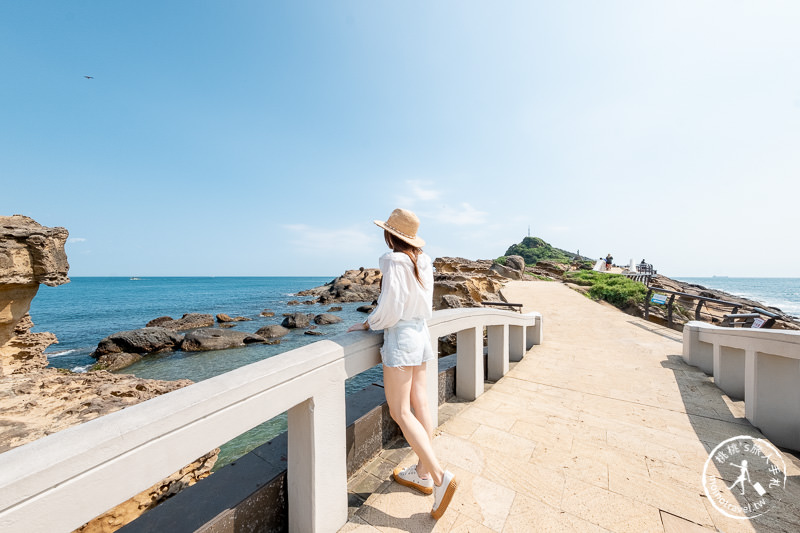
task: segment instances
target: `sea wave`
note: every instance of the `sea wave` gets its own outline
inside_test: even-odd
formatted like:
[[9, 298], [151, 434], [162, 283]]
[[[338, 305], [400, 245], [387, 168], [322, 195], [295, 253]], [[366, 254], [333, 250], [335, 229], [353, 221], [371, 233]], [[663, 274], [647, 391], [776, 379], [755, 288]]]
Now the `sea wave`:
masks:
[[91, 365], [86, 365], [84, 366], [76, 366], [71, 369], [72, 372], [79, 373], [87, 373]]
[[45, 352], [44, 356], [45, 355], [49, 358], [57, 357], [66, 355], [74, 353], [78, 351], [77, 349], [68, 349], [66, 350], [59, 350], [51, 352]]

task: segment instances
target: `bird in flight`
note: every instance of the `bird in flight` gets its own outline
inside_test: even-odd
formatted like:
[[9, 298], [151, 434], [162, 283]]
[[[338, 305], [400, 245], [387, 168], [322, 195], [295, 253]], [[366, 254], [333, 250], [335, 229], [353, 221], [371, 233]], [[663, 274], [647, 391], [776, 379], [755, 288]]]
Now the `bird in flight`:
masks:
[[92, 76], [85, 76], [87, 75], [83, 76], [84, 78], [89, 79], [94, 79], [94, 77]]

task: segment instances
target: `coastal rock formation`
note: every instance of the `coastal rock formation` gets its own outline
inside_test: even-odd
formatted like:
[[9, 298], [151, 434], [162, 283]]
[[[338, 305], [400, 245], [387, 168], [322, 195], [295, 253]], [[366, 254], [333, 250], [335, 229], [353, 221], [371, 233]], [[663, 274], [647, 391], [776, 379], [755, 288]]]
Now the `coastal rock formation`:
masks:
[[170, 329], [162, 327], [146, 327], [141, 329], [118, 332], [108, 336], [100, 341], [91, 356], [97, 358], [105, 354], [124, 353], [153, 353], [178, 349], [183, 339], [181, 335]]
[[510, 255], [506, 257], [506, 266], [514, 270], [521, 272], [525, 270], [525, 262], [524, 258], [518, 255]]
[[275, 316], [275, 312], [271, 310], [267, 309], [264, 309], [260, 314], [260, 316], [265, 317], [271, 317]]
[[561, 279], [565, 273], [571, 270], [571, 266], [569, 264], [543, 260], [537, 262], [535, 266], [527, 268], [527, 272], [534, 275], [546, 277], [552, 279]]
[[207, 329], [199, 329], [186, 334], [181, 344], [181, 349], [185, 351], [199, 351], [220, 350], [243, 346], [255, 343], [263, 343], [266, 339], [257, 335], [235, 331], [212, 328]]
[[309, 326], [310, 322], [308, 315], [301, 313], [295, 313], [289, 315], [283, 320], [281, 325], [286, 328], [292, 329], [297, 328], [305, 328]]
[[316, 298], [319, 303], [373, 301], [379, 296], [381, 275], [379, 269], [366, 269], [362, 267], [357, 270], [348, 270], [343, 275], [336, 278], [327, 284], [316, 288], [302, 291], [297, 293], [298, 296], [311, 296]]
[[[0, 453], [65, 429], [191, 384], [190, 380], [168, 381], [142, 379], [127, 375], [117, 375], [104, 371], [75, 374], [62, 369], [48, 368], [44, 350], [57, 340], [53, 333], [31, 333], [32, 322], [28, 310], [40, 284], [55, 286], [68, 282], [68, 261], [63, 247], [69, 233], [63, 228], [46, 228], [27, 217], [16, 215], [11, 217], [0, 217]], [[113, 531], [183, 488], [208, 475], [217, 458], [218, 450], [213, 450], [195, 462], [81, 528], [86, 533]]]
[[182, 318], [174, 320], [170, 317], [160, 317], [149, 322], [146, 326], [157, 326], [175, 331], [180, 331], [205, 327], [210, 327], [214, 325], [214, 319], [211, 314], [189, 313], [183, 315]]
[[40, 225], [29, 217], [16, 215], [12, 216], [0, 216], [0, 376], [45, 367], [47, 362], [43, 353], [45, 348], [57, 340], [51, 333], [31, 333], [32, 321], [27, 314], [32, 300], [41, 284], [56, 286], [69, 282], [68, 273], [69, 266], [64, 247], [69, 232], [63, 228], [51, 228]]
[[229, 315], [222, 313], [216, 315], [216, 319], [218, 323], [225, 323], [245, 321], [250, 321], [253, 319], [249, 318], [240, 316], [236, 317], [230, 317]]
[[324, 313], [315, 316], [313, 320], [315, 324], [323, 325], [327, 325], [341, 322], [343, 318], [336, 316], [329, 313]]
[[[649, 285], [653, 287], [725, 301], [737, 303], [740, 307], [739, 313], [746, 313], [751, 311], [755, 308], [760, 308], [780, 316], [771, 329], [779, 329], [800, 330], [800, 323], [788, 316], [779, 308], [771, 307], [759, 302], [727, 293], [723, 291], [708, 288], [698, 285], [684, 282], [661, 275], [654, 275], [651, 279]], [[678, 327], [695, 318], [694, 314], [698, 301], [684, 297], [676, 297], [673, 315], [673, 323]], [[723, 326], [724, 315], [732, 313], [731, 306], [708, 302], [701, 307], [701, 320]], [[649, 305], [649, 312], [651, 319], [666, 321], [667, 316], [663, 307], [658, 305]], [[644, 303], [635, 310], [636, 314], [642, 316], [644, 311]]]
[[442, 309], [456, 307], [479, 307], [482, 301], [500, 301], [499, 291], [509, 278], [502, 275], [492, 268], [495, 263], [489, 260], [472, 261], [463, 258], [443, 257], [434, 259], [434, 266], [436, 270], [434, 277], [434, 292], [433, 301], [434, 309]]
[[120, 370], [129, 366], [143, 359], [142, 354], [136, 353], [129, 353], [123, 352], [121, 353], [110, 353], [104, 354], [97, 358], [97, 362], [93, 365], [90, 370], [106, 370], [111, 372]]
[[284, 336], [289, 333], [290, 330], [280, 325], [270, 325], [261, 328], [256, 331], [256, 335], [260, 336], [266, 339], [271, 339], [278, 338]]
[[491, 269], [501, 275], [510, 279], [521, 280], [523, 278], [525, 267], [525, 260], [520, 256], [516, 255], [506, 256], [506, 263], [505, 265], [495, 262], [492, 264]]

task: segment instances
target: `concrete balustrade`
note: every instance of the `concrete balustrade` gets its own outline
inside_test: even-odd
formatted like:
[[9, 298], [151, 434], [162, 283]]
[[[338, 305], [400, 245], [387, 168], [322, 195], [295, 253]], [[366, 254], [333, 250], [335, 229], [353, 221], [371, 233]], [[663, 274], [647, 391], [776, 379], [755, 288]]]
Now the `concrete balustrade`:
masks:
[[[381, 333], [355, 332], [286, 352], [60, 432], [0, 454], [0, 532], [68, 532], [135, 495], [213, 449], [265, 421], [288, 410], [288, 485], [290, 530], [304, 532], [336, 531], [347, 521], [345, 380], [380, 363]], [[483, 328], [487, 328], [490, 375], [496, 380], [508, 370], [508, 357], [521, 357], [526, 348], [542, 341], [542, 318], [538, 313], [523, 314], [482, 308], [438, 311], [428, 323], [434, 348], [439, 337], [457, 332], [457, 395], [473, 400], [483, 392]], [[438, 420], [437, 365], [428, 365], [429, 402], [434, 422]]]
[[795, 450], [800, 450], [800, 332], [794, 331], [719, 327], [692, 320], [684, 326], [683, 339], [683, 358], [687, 363], [698, 367], [706, 373], [713, 376], [718, 387], [732, 398], [745, 401], [745, 417], [774, 443]]

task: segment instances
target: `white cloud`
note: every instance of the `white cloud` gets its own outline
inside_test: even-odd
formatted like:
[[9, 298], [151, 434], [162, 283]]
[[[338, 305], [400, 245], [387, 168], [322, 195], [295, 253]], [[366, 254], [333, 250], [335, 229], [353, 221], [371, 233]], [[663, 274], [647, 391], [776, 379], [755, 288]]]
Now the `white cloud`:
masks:
[[375, 247], [377, 232], [369, 233], [361, 229], [349, 228], [324, 228], [314, 227], [303, 224], [289, 224], [282, 226], [293, 234], [291, 241], [292, 246], [300, 251], [327, 252], [347, 253], [361, 251]]
[[72, 244], [77, 243], [82, 243], [87, 241], [87, 239], [86, 238], [76, 237], [70, 237], [67, 242]]
[[424, 216], [442, 224], [446, 224], [460, 226], [481, 225], [487, 223], [488, 213], [475, 208], [468, 203], [464, 202], [455, 207], [444, 205], [432, 211], [425, 213]]
[[396, 198], [398, 205], [408, 207], [413, 207], [419, 202], [428, 202], [436, 200], [442, 195], [441, 191], [431, 188], [429, 183], [421, 180], [406, 180], [405, 183], [406, 190]]

